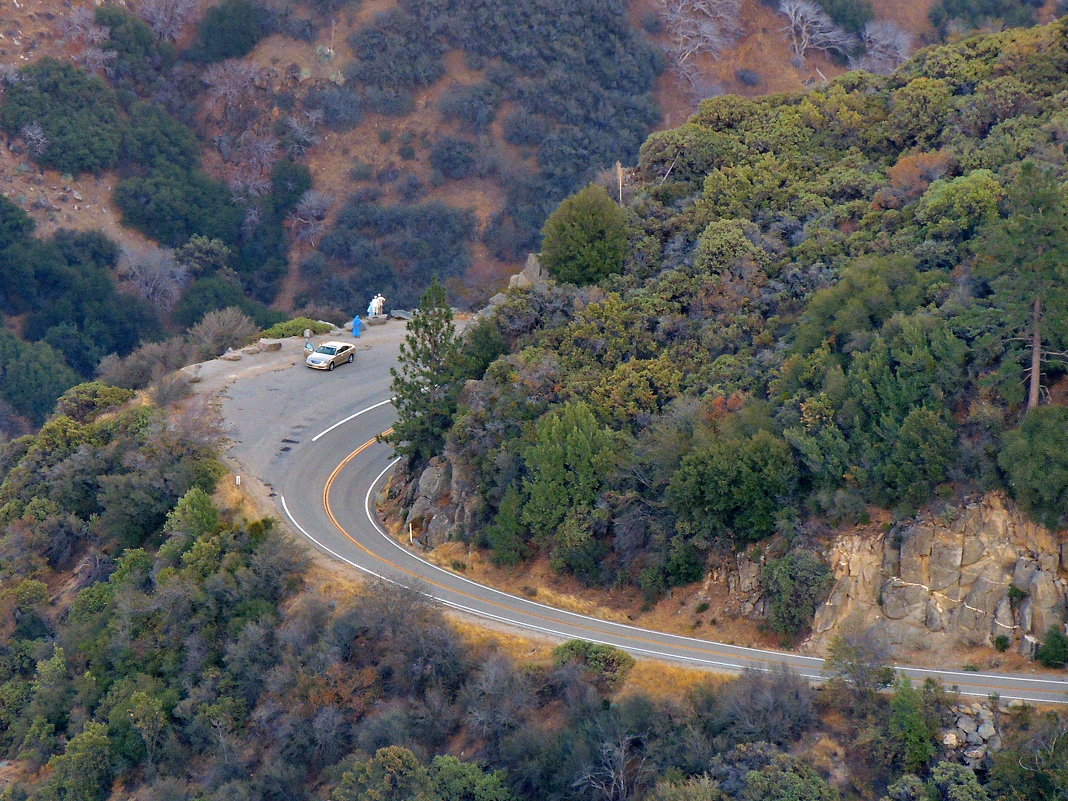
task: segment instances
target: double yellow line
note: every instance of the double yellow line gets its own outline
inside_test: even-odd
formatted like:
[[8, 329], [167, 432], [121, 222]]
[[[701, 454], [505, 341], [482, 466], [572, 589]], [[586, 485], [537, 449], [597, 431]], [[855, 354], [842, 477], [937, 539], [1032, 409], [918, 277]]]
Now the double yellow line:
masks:
[[[426, 577], [410, 569], [404, 567], [369, 549], [350, 534], [338, 519], [332, 508], [330, 496], [334, 484], [340, 475], [355, 458], [380, 441], [378, 436], [362, 444], [343, 459], [331, 473], [324, 485], [322, 496], [323, 505], [329, 519], [341, 534], [364, 553], [401, 573], [442, 590], [459, 595], [484, 605], [489, 605], [503, 611], [529, 616], [559, 627], [560, 621], [554, 618], [537, 612], [519, 609], [496, 601], [486, 599]], [[589, 625], [569, 622], [566, 626], [596, 634], [602, 637], [611, 637], [658, 648], [664, 648], [662, 643], [652, 639], [630, 634], [620, 634]], [[736, 660], [744, 658], [735, 653], [680, 643], [671, 647], [707, 657]], [[1013, 692], [1027, 692], [1018, 687], [963, 681], [955, 681], [955, 686], [980, 688], [987, 691], [1003, 690]], [[766, 664], [776, 664], [776, 660], [769, 654]], [[752, 656], [752, 662], [757, 665], [761, 660]], [[392, 433], [392, 429], [387, 429], [380, 437]], [[783, 661], [791, 655], [783, 653]]]

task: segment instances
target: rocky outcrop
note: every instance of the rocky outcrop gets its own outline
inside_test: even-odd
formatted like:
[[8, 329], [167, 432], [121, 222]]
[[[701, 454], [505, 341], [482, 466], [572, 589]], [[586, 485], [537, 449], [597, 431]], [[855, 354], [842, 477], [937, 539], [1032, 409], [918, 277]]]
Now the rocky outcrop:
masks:
[[520, 272], [510, 277], [508, 285], [508, 289], [518, 288], [523, 289], [545, 284], [550, 280], [548, 275], [541, 265], [537, 254], [530, 253], [524, 267]]
[[[551, 282], [551, 278], [541, 265], [537, 254], [530, 253], [524, 267], [519, 273], [512, 275], [509, 279], [508, 290], [517, 289], [531, 289], [545, 286]], [[475, 317], [481, 317], [490, 313], [506, 301], [508, 296], [505, 292], [500, 292], [491, 297], [488, 301], [486, 306]]]
[[411, 485], [409, 502], [406, 506], [408, 510], [404, 520], [406, 529], [410, 526], [413, 534], [424, 547], [434, 548], [451, 539], [459, 539], [461, 532], [474, 529], [482, 508], [481, 496], [476, 491], [475, 481], [464, 461], [453, 457], [447, 450], [442, 456], [432, 458], [416, 482]]
[[1022, 653], [1029, 654], [1051, 625], [1064, 625], [1068, 595], [1066, 532], [1058, 535], [1028, 520], [999, 493], [990, 493], [938, 515], [926, 514], [894, 527], [884, 535], [856, 535], [839, 537], [829, 555], [837, 578], [829, 599], [818, 609], [813, 626], [813, 644], [819, 645], [844, 626], [876, 626], [894, 644], [914, 644], [918, 638], [949, 637], [966, 644], [991, 644], [1000, 634], [1008, 637]]

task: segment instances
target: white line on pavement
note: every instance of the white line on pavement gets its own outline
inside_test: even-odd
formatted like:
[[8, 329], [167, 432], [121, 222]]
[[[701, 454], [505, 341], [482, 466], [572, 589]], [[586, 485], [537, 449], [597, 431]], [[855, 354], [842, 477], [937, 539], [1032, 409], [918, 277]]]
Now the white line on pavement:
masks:
[[314, 442], [335, 429], [367, 412], [392, 402], [395, 398], [390, 398], [361, 410], [337, 422], [313, 437], [311, 441]]

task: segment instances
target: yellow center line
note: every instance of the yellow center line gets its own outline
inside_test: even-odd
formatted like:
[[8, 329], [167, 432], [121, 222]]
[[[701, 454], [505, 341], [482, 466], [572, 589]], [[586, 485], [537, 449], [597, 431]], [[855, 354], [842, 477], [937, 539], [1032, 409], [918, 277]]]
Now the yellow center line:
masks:
[[[330, 500], [330, 493], [337, 478], [352, 461], [367, 449], [379, 441], [378, 436], [369, 440], [350, 453], [332, 472], [325, 483], [322, 496], [324, 508], [330, 520], [341, 534], [364, 553], [402, 573], [432, 586], [505, 611], [529, 616], [557, 625], [565, 625], [578, 629], [618, 638], [626, 641], [646, 644], [661, 648], [665, 647], [662, 642], [629, 634], [621, 634], [612, 630], [570, 622], [564, 623], [552, 617], [532, 611], [522, 610], [496, 601], [485, 599], [468, 592], [448, 586], [402, 566], [379, 554], [372, 551], [355, 539], [340, 522], [334, 514]], [[759, 658], [740, 655], [734, 652], [683, 644], [671, 644], [673, 648], [689, 651], [702, 655], [733, 659], [744, 659], [753, 663], [761, 663]], [[1021, 687], [962, 681], [953, 681], [955, 686], [1000, 690], [1025, 691]], [[385, 436], [393, 432], [391, 428], [379, 435]], [[783, 653], [783, 661], [794, 655]], [[774, 663], [776, 659], [768, 658], [765, 662]]]

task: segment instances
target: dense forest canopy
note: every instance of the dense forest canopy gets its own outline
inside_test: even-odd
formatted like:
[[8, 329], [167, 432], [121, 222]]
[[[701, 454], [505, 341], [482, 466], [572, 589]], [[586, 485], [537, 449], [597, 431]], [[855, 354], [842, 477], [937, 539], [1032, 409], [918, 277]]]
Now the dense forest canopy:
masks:
[[[73, 12], [66, 22], [85, 69], [48, 59], [3, 74], [0, 126], [30, 160], [74, 174], [116, 169], [115, 201], [126, 222], [172, 250], [131, 256], [98, 232], [39, 235], [19, 204], [0, 197], [0, 414], [41, 424], [38, 432], [0, 442], [0, 749], [11, 781], [2, 801], [791, 801], [792, 799], [1062, 799], [1068, 780], [1068, 719], [1029, 712], [1006, 729], [1005, 747], [980, 774], [947, 760], [938, 732], [955, 719], [953, 696], [934, 684], [894, 683], [884, 644], [849, 634], [832, 645], [824, 692], [786, 671], [754, 674], [651, 699], [628, 685], [628, 656], [613, 649], [575, 641], [528, 665], [492, 642], [471, 642], [415, 590], [375, 585], [352, 597], [316, 586], [304, 553], [271, 520], [248, 520], [213, 495], [223, 471], [211, 410], [184, 398], [167, 373], [238, 344], [279, 318], [263, 305], [276, 297], [289, 246], [307, 246], [305, 300], [350, 293], [355, 280], [412, 299], [432, 276], [458, 277], [482, 240], [505, 257], [537, 247], [543, 230], [550, 272], [565, 281], [514, 292], [458, 339], [439, 283], [426, 296], [398, 374], [398, 444], [415, 472], [442, 450], [467, 475], [481, 505], [467, 535], [510, 565], [544, 553], [555, 568], [595, 584], [634, 583], [650, 598], [701, 577], [711, 549], [775, 543], [760, 579], [770, 603], [769, 628], [795, 636], [827, 589], [829, 570], [810, 546], [824, 528], [863, 520], [872, 504], [901, 514], [959, 491], [1007, 487], [1029, 515], [1064, 526], [1068, 507], [1068, 30], [1064, 21], [926, 50], [889, 77], [853, 72], [804, 93], [709, 99], [685, 126], [646, 138], [622, 207], [601, 187], [582, 189], [599, 169], [635, 152], [656, 118], [652, 81], [662, 65], [616, 2], [411, 0], [374, 18], [349, 41], [347, 83], [281, 93], [242, 59], [269, 33], [314, 40], [315, 23], [282, 4], [224, 0], [197, 20], [181, 1]], [[431, 143], [399, 141], [398, 155], [420, 147], [436, 171], [434, 181], [496, 175], [509, 190], [507, 204], [480, 235], [470, 212], [427, 200], [416, 177], [354, 171], [354, 180], [403, 187], [400, 205], [365, 186], [326, 224], [330, 202], [302, 163], [323, 125], [344, 130], [367, 113], [400, 113], [413, 105], [413, 90], [441, 80], [446, 49], [462, 49], [479, 82], [441, 97], [441, 110], [459, 129]], [[993, 17], [1029, 21], [1030, 5], [935, 3], [931, 18], [947, 32]], [[520, 167], [496, 160], [484, 136], [501, 109], [507, 144], [526, 150]], [[820, 0], [838, 26], [867, 31], [870, 8], [844, 0]], [[1068, 661], [1068, 639], [1054, 631], [1039, 657], [1056, 667]], [[831, 742], [834, 764], [799, 757], [805, 743]], [[322, 15], [356, 2], [313, 0]]]
[[[863, 639], [843, 640], [832, 655], [829, 687], [820, 693], [786, 669], [681, 689], [671, 697], [650, 697], [627, 684], [635, 659], [611, 647], [571, 640], [531, 664], [517, 661], [493, 641], [471, 641], [419, 592], [388, 584], [367, 586], [355, 594], [332, 591], [308, 572], [308, 555], [269, 520], [249, 520], [215, 502], [220, 435], [209, 409], [197, 401], [160, 408], [123, 389], [96, 382], [70, 388], [40, 431], [0, 446], [0, 750], [6, 758], [4, 801], [103, 801], [109, 798], [166, 801], [421, 799], [427, 801], [608, 801], [693, 799], [784, 801], [799, 798], [940, 799], [1057, 798], [1063, 787], [1065, 717], [1037, 716], [1006, 732], [1006, 748], [993, 760], [984, 785], [963, 765], [940, 760], [938, 732], [953, 719], [955, 697], [933, 684], [898, 683], [888, 696], [876, 692], [889, 678], [886, 648]], [[833, 788], [825, 773], [793, 752], [807, 738], [830, 738], [848, 752], [848, 782]], [[589, 412], [563, 410], [558, 423], [584, 425]]]
[[[808, 92], [749, 99], [729, 95], [706, 100], [686, 126], [652, 135], [642, 147], [637, 181], [627, 188], [625, 257], [587, 246], [581, 231], [613, 231], [620, 209], [591, 202], [601, 189], [588, 189], [561, 205], [545, 225], [547, 266], [567, 282], [517, 291], [476, 325], [458, 355], [454, 389], [438, 403], [454, 420], [442, 442], [454, 475], [469, 476], [464, 504], [475, 524], [461, 532], [508, 564], [536, 552], [589, 583], [635, 582], [651, 596], [700, 577], [710, 549], [765, 540], [802, 543], [820, 528], [863, 521], [871, 504], [904, 516], [939, 496], [1005, 487], [1035, 519], [1057, 528], [1068, 523], [1068, 431], [1062, 427], [1068, 334], [1068, 219], [1065, 100], [1068, 96], [1068, 38], [1063, 21], [1046, 27], [993, 34], [923, 51], [888, 78], [855, 71]], [[470, 384], [472, 360], [494, 337], [509, 349]]]

